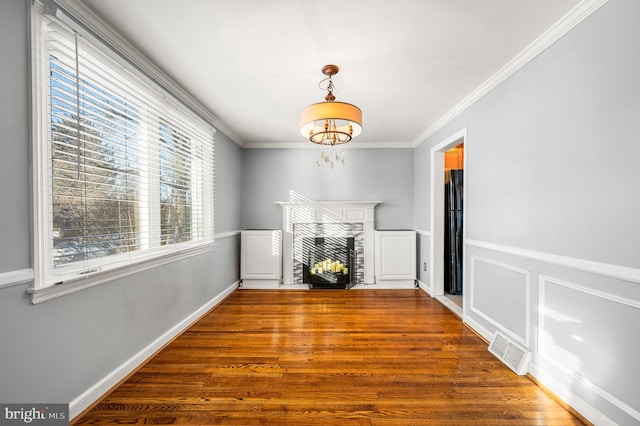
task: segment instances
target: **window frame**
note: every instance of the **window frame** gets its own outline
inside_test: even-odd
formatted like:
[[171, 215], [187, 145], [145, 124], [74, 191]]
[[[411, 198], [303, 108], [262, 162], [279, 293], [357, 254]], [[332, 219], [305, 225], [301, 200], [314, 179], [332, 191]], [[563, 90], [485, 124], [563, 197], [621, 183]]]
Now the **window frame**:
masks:
[[[87, 11], [86, 7], [74, 1], [56, 0], [54, 4], [66, 3], [69, 8], [52, 10], [49, 2], [44, 6], [37, 1], [31, 2], [29, 18], [31, 43], [31, 96], [32, 186], [33, 205], [32, 212], [33, 263], [34, 281], [28, 291], [34, 304], [168, 263], [211, 251], [214, 245], [215, 134], [216, 130], [210, 123], [218, 121], [201, 105], [122, 39], [123, 50], [112, 41], [120, 36]], [[91, 42], [92, 47], [137, 79], [169, 99], [182, 118], [202, 120], [211, 133], [211, 170], [204, 172], [200, 179], [211, 179], [203, 198], [204, 207], [210, 220], [208, 236], [201, 240], [154, 246], [143, 253], [111, 255], [92, 261], [88, 269], [79, 268], [73, 270], [74, 276], [68, 274], [60, 283], [51, 280], [53, 268], [53, 230], [51, 196], [51, 127], [48, 108], [49, 89], [48, 84], [49, 67], [41, 22], [45, 14], [53, 15]], [[153, 193], [159, 186], [159, 182], [148, 185], [149, 199], [160, 199], [160, 194]], [[152, 226], [160, 226], [160, 210], [151, 213]], [[172, 122], [173, 116], [165, 117], [156, 116], [158, 122]], [[154, 200], [149, 202], [150, 207], [154, 205]], [[159, 133], [159, 128], [152, 131]]]

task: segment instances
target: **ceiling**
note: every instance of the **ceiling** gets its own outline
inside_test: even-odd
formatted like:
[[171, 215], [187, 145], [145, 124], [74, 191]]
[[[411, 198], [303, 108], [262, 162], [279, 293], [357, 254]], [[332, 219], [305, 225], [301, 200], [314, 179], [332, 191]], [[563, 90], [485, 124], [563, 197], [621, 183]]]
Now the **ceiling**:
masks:
[[313, 146], [299, 134], [298, 117], [301, 109], [310, 104], [322, 101], [326, 93], [318, 88], [324, 64], [337, 64], [341, 70], [334, 78], [336, 100], [355, 104], [363, 110], [363, 133], [349, 145], [355, 146], [403, 147], [414, 146], [425, 138], [425, 132], [578, 4], [580, 0], [213, 0], [83, 0], [85, 4], [185, 89], [225, 125], [222, 130], [239, 144], [246, 147]]

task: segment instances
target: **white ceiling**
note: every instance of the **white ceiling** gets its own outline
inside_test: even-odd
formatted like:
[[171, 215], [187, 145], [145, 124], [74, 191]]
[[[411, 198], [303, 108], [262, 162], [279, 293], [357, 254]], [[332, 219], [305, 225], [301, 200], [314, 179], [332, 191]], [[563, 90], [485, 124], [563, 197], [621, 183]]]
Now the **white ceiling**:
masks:
[[300, 110], [309, 104], [322, 101], [326, 93], [318, 88], [323, 64], [338, 64], [342, 70], [334, 79], [336, 100], [355, 104], [363, 110], [363, 133], [350, 145], [369, 146], [414, 146], [434, 124], [570, 11], [581, 0], [205, 0], [83, 0], [88, 6], [206, 107], [231, 130], [232, 137], [242, 146], [303, 146], [308, 143], [298, 132], [298, 118]]

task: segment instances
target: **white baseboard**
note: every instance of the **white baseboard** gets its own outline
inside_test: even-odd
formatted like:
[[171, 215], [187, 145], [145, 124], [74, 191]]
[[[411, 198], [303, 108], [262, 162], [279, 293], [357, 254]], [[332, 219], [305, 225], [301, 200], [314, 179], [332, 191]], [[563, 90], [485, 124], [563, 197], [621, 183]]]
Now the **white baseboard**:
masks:
[[536, 380], [547, 388], [560, 399], [568, 404], [575, 410], [595, 425], [610, 426], [614, 426], [618, 424], [610, 419], [592, 405], [574, 393], [570, 388], [575, 385], [573, 377], [567, 377], [566, 373], [558, 370], [550, 371], [539, 365], [532, 362], [529, 366], [529, 372]]
[[238, 287], [239, 282], [236, 282], [224, 290], [197, 310], [170, 329], [102, 379], [73, 400], [69, 405], [69, 413], [70, 419], [73, 419], [100, 398], [161, 348], [203, 316], [212, 308], [221, 302]]
[[430, 285], [426, 284], [419, 280], [418, 281], [418, 287], [425, 291], [426, 292], [432, 297], [433, 297], [433, 291]]
[[241, 289], [280, 289], [280, 280], [271, 280], [249, 279], [242, 279], [240, 286]]
[[[278, 284], [277, 282], [266, 280], [243, 280], [240, 289], [260, 289], [283, 290], [309, 290], [309, 284]], [[383, 281], [373, 284], [374, 283], [368, 284], [362, 283], [354, 285], [351, 289], [369, 289], [373, 290], [380, 289], [414, 289], [415, 285], [414, 281], [402, 280], [404, 281]]]
[[458, 305], [445, 296], [443, 295], [438, 295], [440, 296], [435, 296], [436, 301], [437, 300], [450, 310], [455, 314], [461, 319], [463, 319], [463, 308]]
[[379, 280], [374, 284], [367, 284], [365, 288], [372, 289], [415, 289], [415, 280]]
[[464, 316], [464, 322], [487, 341], [491, 341], [493, 337], [493, 333], [489, 332], [486, 328], [481, 325], [468, 316]]
[[[614, 422], [590, 404], [570, 390], [575, 378], [565, 376], [564, 372], [555, 370], [549, 371], [533, 362], [529, 364], [528, 372], [541, 384], [547, 388], [558, 398], [568, 404], [575, 410], [595, 425], [609, 426], [613, 426], [617, 423]], [[486, 340], [491, 341], [494, 335], [477, 322], [467, 316], [464, 319], [465, 323]]]

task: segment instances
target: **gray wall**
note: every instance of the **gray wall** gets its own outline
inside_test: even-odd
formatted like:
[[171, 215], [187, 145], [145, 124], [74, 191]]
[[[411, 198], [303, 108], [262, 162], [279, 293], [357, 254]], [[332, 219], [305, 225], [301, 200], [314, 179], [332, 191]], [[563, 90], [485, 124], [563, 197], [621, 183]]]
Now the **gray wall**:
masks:
[[318, 169], [315, 164], [320, 154], [320, 149], [246, 149], [245, 156], [242, 198], [243, 214], [243, 228], [248, 229], [280, 229], [282, 225], [282, 209], [273, 202], [305, 199], [313, 201], [352, 200], [383, 201], [375, 209], [377, 229], [413, 229], [413, 149], [345, 149], [348, 164], [330, 170], [324, 165]]
[[[596, 420], [601, 413], [618, 424], [639, 423], [640, 394], [631, 390], [640, 380], [640, 372], [632, 358], [640, 349], [637, 339], [629, 339], [640, 324], [640, 198], [639, 193], [640, 117], [640, 4], [637, 0], [611, 0], [545, 51], [415, 149], [415, 228], [430, 230], [429, 173], [429, 149], [466, 126], [465, 225], [467, 234], [465, 273], [465, 319], [489, 338], [496, 329], [507, 333], [533, 352], [532, 373], [555, 392], [573, 403], [571, 394], [577, 395], [596, 411], [588, 413]], [[421, 238], [421, 244], [428, 244], [429, 238]]]
[[1, 242], [0, 247], [0, 272], [24, 269], [30, 266], [29, 210], [30, 196], [28, 189], [29, 178], [28, 122], [28, 88], [27, 84], [29, 76], [27, 57], [27, 1], [12, 0], [0, 2], [0, 51], [3, 65], [0, 69], [0, 139], [3, 153], [0, 157], [0, 219]]
[[[378, 200], [376, 228], [429, 230], [429, 148], [466, 126], [467, 171], [465, 295], [465, 320], [487, 337], [499, 329], [529, 348], [533, 352], [532, 373], [567, 401], [575, 394], [585, 401], [590, 419], [601, 414], [622, 425], [635, 422], [626, 406], [640, 411], [640, 397], [634, 389], [640, 378], [633, 355], [638, 353], [637, 331], [640, 296], [638, 280], [605, 276], [597, 268], [605, 267], [632, 274], [640, 267], [640, 198], [638, 194], [640, 146], [636, 140], [640, 130], [640, 28], [636, 25], [640, 4], [635, 0], [612, 0], [558, 42], [414, 150], [347, 149], [348, 165], [335, 171], [314, 168], [318, 150], [242, 149], [220, 133], [216, 136], [216, 234], [247, 228], [281, 228], [281, 209], [272, 202], [300, 197], [316, 200]], [[0, 289], [0, 402], [70, 401], [238, 279], [239, 237], [219, 238], [213, 253], [190, 258], [37, 305], [30, 305], [24, 284]], [[26, 1], [0, 1], [1, 54], [0, 83], [0, 122], [4, 152], [0, 159], [1, 205], [0, 273], [30, 268], [28, 90]], [[557, 263], [561, 258], [597, 262], [596, 272]], [[420, 235], [420, 257], [428, 256], [429, 236]], [[607, 400], [587, 385], [592, 383], [611, 397]], [[544, 254], [541, 261], [526, 253]]]
[[[70, 402], [172, 327], [239, 280], [239, 235], [218, 239], [213, 253], [193, 257], [36, 305], [31, 305], [26, 292], [28, 283], [0, 289], [0, 402]], [[4, 154], [0, 156], [1, 192], [0, 212], [2, 231], [0, 242], [0, 273], [31, 268], [29, 211], [30, 189], [28, 119], [27, 15], [26, 0], [0, 1], [0, 55], [3, 59], [0, 75], [2, 94], [0, 98], [0, 136]], [[242, 149], [219, 132], [216, 136], [216, 234], [241, 230], [240, 204]]]
[[498, 243], [631, 267], [640, 268], [640, 220], [640, 198], [635, 184], [640, 181], [638, 134], [640, 130], [639, 78], [640, 54], [640, 34], [632, 19], [638, 17], [639, 2], [631, 0], [611, 1], [518, 72], [415, 150], [416, 190], [416, 229], [429, 229], [429, 195], [428, 178], [421, 170], [429, 168], [429, 151], [431, 147], [467, 125], [468, 131], [467, 159], [468, 207], [467, 238]]

